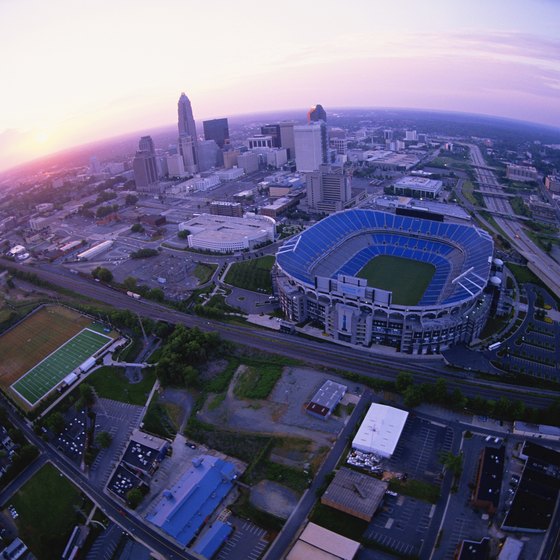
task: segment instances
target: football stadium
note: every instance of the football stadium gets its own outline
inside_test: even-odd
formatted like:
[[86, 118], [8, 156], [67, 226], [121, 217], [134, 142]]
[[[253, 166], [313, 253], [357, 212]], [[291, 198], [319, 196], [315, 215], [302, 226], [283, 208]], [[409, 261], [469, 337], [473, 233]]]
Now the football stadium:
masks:
[[310, 320], [320, 324], [327, 336], [338, 342], [369, 347], [373, 344], [389, 345], [404, 353], [415, 354], [439, 353], [457, 342], [469, 342], [479, 334], [488, 316], [491, 298], [485, 293], [491, 269], [494, 242], [488, 233], [470, 225], [432, 220], [377, 211], [354, 209], [333, 214], [286, 242], [277, 252], [275, 280], [281, 307], [287, 318], [298, 323]]

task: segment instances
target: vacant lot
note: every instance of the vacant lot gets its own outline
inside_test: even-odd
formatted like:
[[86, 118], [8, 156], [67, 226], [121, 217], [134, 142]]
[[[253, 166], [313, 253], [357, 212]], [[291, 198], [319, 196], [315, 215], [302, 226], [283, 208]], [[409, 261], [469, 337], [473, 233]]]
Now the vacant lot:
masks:
[[225, 282], [237, 287], [253, 291], [257, 291], [262, 290], [268, 293], [272, 293], [271, 270], [275, 260], [274, 256], [266, 256], [260, 258], [242, 262], [234, 263], [230, 268], [226, 277]]
[[371, 260], [358, 272], [357, 276], [366, 279], [369, 286], [393, 292], [393, 303], [400, 305], [415, 305], [420, 301], [434, 274], [435, 269], [433, 265], [405, 258], [382, 255]]
[[69, 309], [57, 306], [45, 306], [25, 319], [11, 330], [0, 337], [0, 355], [2, 359], [0, 363], [0, 385], [6, 389], [39, 362], [45, 358], [73, 336], [92, 323], [91, 319]]
[[[78, 489], [73, 485], [51, 464], [47, 464], [28, 482], [17, 493], [10, 502], [16, 509], [19, 515], [16, 523], [18, 527], [20, 536], [39, 560], [49, 560], [53, 558], [60, 558], [68, 538], [75, 524], [84, 521], [92, 505], [88, 500], [81, 497]], [[78, 510], [82, 511], [83, 515], [78, 514]]]
[[253, 366], [241, 366], [244, 368], [238, 378], [234, 389], [234, 393], [237, 398], [254, 399], [263, 399], [267, 398], [277, 381], [282, 376], [283, 366], [274, 364], [261, 364]]

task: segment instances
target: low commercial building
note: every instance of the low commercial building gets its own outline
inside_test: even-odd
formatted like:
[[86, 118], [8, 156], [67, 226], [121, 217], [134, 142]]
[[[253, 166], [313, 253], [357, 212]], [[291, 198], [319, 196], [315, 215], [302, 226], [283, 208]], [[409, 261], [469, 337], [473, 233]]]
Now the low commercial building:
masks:
[[238, 167], [243, 169], [245, 173], [249, 174], [256, 172], [259, 168], [259, 156], [257, 153], [249, 152], [244, 153], [239, 155], [237, 159], [237, 163]]
[[538, 180], [538, 174], [536, 168], [531, 166], [527, 166], [512, 164], [507, 164], [506, 169], [506, 178], [513, 181], [524, 182], [530, 182]]
[[223, 253], [227, 253], [250, 249], [265, 243], [274, 241], [276, 234], [276, 223], [271, 217], [257, 215], [247, 215], [242, 218], [226, 216], [219, 216], [208, 214], [202, 214], [192, 219], [179, 225], [179, 231], [186, 230], [190, 232], [187, 238], [188, 245], [194, 249]]
[[212, 525], [196, 542], [192, 548], [192, 551], [209, 560], [211, 560], [233, 531], [233, 527], [229, 524], [221, 521], [215, 521]]
[[421, 198], [436, 198], [443, 188], [443, 184], [441, 180], [432, 179], [424, 177], [414, 176], [407, 176], [396, 181], [393, 186], [396, 195], [411, 196]]
[[520, 436], [551, 440], [552, 441], [560, 441], [560, 428], [553, 426], [527, 423], [520, 421], [515, 421], [513, 424], [513, 434]]
[[306, 407], [306, 411], [312, 415], [324, 419], [328, 419], [340, 401], [344, 396], [347, 390], [347, 386], [335, 382], [328, 379], [315, 394]]
[[455, 556], [455, 560], [488, 560], [490, 557], [490, 539], [487, 537], [483, 537], [480, 541], [470, 540], [464, 540], [459, 543]]
[[111, 248], [113, 244], [113, 240], [107, 240], [94, 246], [89, 249], [78, 254], [77, 257], [78, 260], [89, 260], [97, 256]]
[[151, 476], [157, 469], [165, 457], [170, 444], [165, 440], [145, 433], [135, 429], [122, 458], [122, 462], [133, 472]]
[[479, 463], [475, 485], [472, 496], [472, 502], [473, 507], [484, 509], [491, 514], [495, 513], [498, 508], [502, 483], [505, 455], [505, 449], [503, 446], [499, 448], [485, 447], [482, 452]]
[[268, 216], [274, 218], [280, 216], [289, 210], [298, 206], [300, 200], [303, 195], [302, 196], [282, 197], [276, 200], [272, 203], [261, 208], [259, 210], [260, 215]]
[[560, 192], [560, 175], [551, 175], [546, 177], [545, 182], [545, 186], [551, 193], [555, 194], [559, 194]]
[[512, 537], [507, 537], [497, 558], [497, 560], [519, 560], [520, 557], [523, 550], [524, 544], [523, 540], [516, 539]]
[[387, 483], [368, 475], [343, 467], [337, 471], [334, 478], [321, 498], [321, 503], [328, 506], [368, 522], [372, 519], [382, 502], [388, 487]]
[[232, 167], [231, 169], [227, 169], [221, 170], [216, 172], [216, 174], [220, 179], [220, 180], [225, 182], [234, 180], [242, 177], [245, 173], [244, 169], [240, 167]]
[[210, 455], [201, 455], [192, 460], [192, 465], [172, 488], [164, 490], [161, 497], [146, 517], [146, 519], [174, 539], [183, 546], [187, 546], [191, 542], [202, 527], [205, 521], [214, 511], [231, 490], [233, 486], [233, 481], [237, 475], [235, 466], [231, 463]]
[[399, 440], [408, 416], [408, 412], [390, 406], [373, 403], [370, 407], [352, 442], [352, 448], [367, 453], [372, 453], [381, 457], [390, 458], [394, 452]]
[[210, 214], [215, 215], [236, 217], [243, 218], [243, 207], [240, 203], [236, 202], [220, 201], [215, 201], [210, 204]]
[[305, 528], [292, 548], [286, 556], [286, 560], [353, 560], [355, 557], [360, 547], [360, 543], [352, 540], [320, 526], [310, 522]]

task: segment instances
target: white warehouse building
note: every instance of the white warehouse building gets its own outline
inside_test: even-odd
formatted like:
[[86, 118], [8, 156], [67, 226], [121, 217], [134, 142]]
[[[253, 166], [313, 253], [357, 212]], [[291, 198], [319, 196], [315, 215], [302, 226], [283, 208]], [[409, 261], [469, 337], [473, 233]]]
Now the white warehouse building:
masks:
[[187, 237], [189, 247], [200, 250], [205, 250], [220, 253], [228, 253], [251, 249], [268, 242], [273, 242], [276, 234], [276, 221], [268, 216], [247, 214], [243, 218], [217, 215], [202, 214], [178, 225], [180, 231], [187, 230], [191, 233]]
[[373, 403], [370, 407], [352, 443], [352, 448], [367, 453], [371, 453], [384, 458], [390, 458], [394, 452], [400, 437], [408, 416], [408, 412], [389, 406]]

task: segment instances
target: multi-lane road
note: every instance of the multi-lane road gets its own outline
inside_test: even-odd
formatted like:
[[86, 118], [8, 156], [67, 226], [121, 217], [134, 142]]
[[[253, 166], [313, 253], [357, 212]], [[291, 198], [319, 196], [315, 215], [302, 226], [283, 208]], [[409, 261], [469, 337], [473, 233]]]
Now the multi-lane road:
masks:
[[[520, 254], [527, 260], [529, 268], [558, 296], [560, 296], [560, 265], [537, 246], [529, 237], [522, 228], [519, 220], [515, 219], [515, 214], [507, 197], [499, 196], [505, 194], [494, 173], [487, 165], [478, 146], [470, 144], [470, 155], [479, 184], [480, 190], [483, 194], [485, 204], [490, 211], [499, 214], [494, 217], [497, 224], [509, 238], [511, 243]], [[502, 217], [511, 215], [511, 219]]]

